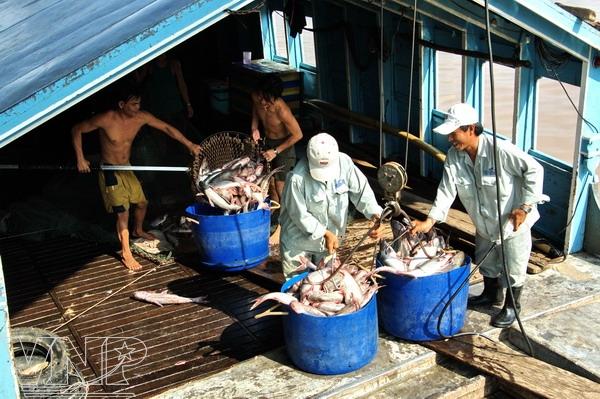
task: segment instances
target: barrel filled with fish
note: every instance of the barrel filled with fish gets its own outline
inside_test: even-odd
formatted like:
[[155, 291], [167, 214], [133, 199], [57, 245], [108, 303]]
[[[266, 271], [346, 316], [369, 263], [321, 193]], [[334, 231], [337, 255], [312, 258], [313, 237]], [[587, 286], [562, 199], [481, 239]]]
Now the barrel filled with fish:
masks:
[[202, 156], [195, 160], [192, 176], [192, 185], [196, 194], [196, 202], [186, 208], [186, 215], [193, 221], [192, 228], [195, 243], [199, 251], [201, 266], [222, 271], [237, 271], [256, 267], [268, 258], [269, 254], [268, 240], [270, 233], [271, 204], [268, 198], [269, 179], [280, 169], [269, 170], [269, 166], [261, 155], [259, 150], [249, 137], [239, 133], [223, 132], [211, 136], [202, 142]]
[[392, 227], [395, 239], [390, 243], [384, 241], [380, 243], [376, 272], [385, 278], [385, 286], [379, 291], [378, 300], [382, 325], [386, 332], [399, 338], [412, 341], [424, 341], [435, 340], [456, 334], [463, 327], [465, 319], [469, 286], [467, 281], [470, 270], [470, 259], [461, 251], [448, 250], [444, 239], [434, 228], [429, 234], [422, 236], [409, 235], [409, 223], [393, 220]]
[[372, 272], [355, 265], [345, 264], [341, 266], [335, 258], [326, 263], [322, 262], [317, 266], [304, 258], [301, 267], [307, 270], [287, 281], [282, 287], [281, 292], [272, 292], [257, 298], [251, 309], [267, 301], [279, 302], [288, 312], [283, 318], [283, 326], [286, 349], [290, 358], [297, 367], [310, 373], [326, 375], [347, 373], [358, 369], [368, 364], [377, 353], [378, 331], [377, 306], [376, 293], [379, 287]]

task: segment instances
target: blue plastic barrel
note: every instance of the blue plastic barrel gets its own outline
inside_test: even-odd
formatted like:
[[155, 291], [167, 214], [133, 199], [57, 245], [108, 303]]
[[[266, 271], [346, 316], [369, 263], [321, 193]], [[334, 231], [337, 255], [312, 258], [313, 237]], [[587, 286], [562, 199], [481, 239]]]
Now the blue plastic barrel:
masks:
[[[283, 316], [283, 327], [287, 353], [292, 361], [298, 368], [314, 374], [327, 375], [341, 374], [357, 370], [370, 363], [377, 353], [378, 343], [378, 327], [377, 302], [375, 294], [367, 305], [355, 312], [348, 314], [336, 316], [322, 317], [303, 314], [297, 314], [290, 309], [287, 316]], [[304, 278], [308, 273], [303, 273], [287, 281], [282, 287], [281, 291], [286, 292], [295, 282]]]
[[[450, 298], [469, 275], [471, 259], [467, 256], [464, 265], [448, 272], [417, 278], [411, 278], [406, 276], [383, 273], [385, 280], [381, 283], [383, 287], [378, 292], [379, 314], [383, 329], [388, 333], [401, 339], [413, 341], [429, 341], [443, 338], [438, 331], [438, 320], [444, 307]], [[440, 326], [440, 330], [443, 335], [448, 336], [455, 334], [463, 327], [466, 313], [469, 284], [465, 284], [445, 311]]]
[[270, 232], [270, 210], [258, 210], [231, 215], [222, 215], [221, 211], [206, 204], [194, 204], [186, 207], [186, 214], [199, 222], [192, 225], [194, 239], [200, 253], [200, 261], [204, 267], [227, 271], [237, 271], [252, 268], [262, 263], [269, 255], [268, 241]]

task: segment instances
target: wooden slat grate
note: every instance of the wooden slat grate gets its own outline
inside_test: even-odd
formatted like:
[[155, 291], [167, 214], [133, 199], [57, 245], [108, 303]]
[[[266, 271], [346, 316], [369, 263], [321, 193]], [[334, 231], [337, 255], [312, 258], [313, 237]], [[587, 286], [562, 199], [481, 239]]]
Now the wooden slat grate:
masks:
[[[282, 344], [280, 320], [276, 318], [254, 319], [254, 315], [265, 309], [264, 305], [251, 312], [249, 308], [254, 298], [269, 290], [241, 274], [216, 273], [195, 268], [193, 257], [182, 262], [160, 267], [146, 276], [55, 332], [69, 341], [72, 361], [87, 381], [97, 380], [90, 388], [91, 395], [146, 397], [190, 380], [217, 372]], [[3, 263], [12, 327], [29, 326], [52, 330], [118, 290], [143, 274], [128, 272], [108, 250], [93, 243], [66, 238], [54, 238], [40, 242], [34, 242], [17, 239], [0, 241], [0, 253]], [[208, 305], [188, 304], [159, 307], [131, 299], [131, 294], [137, 290], [156, 290], [166, 289], [185, 297], [208, 296]], [[146, 260], [141, 260], [144, 272], [156, 266]], [[107, 370], [120, 371], [105, 377]]]

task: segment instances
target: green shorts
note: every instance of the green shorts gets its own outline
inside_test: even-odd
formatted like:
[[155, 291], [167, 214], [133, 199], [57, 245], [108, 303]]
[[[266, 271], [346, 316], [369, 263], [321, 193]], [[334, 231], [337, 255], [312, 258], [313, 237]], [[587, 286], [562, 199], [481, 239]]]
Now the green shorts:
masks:
[[[286, 177], [288, 173], [295, 165], [297, 160], [294, 146], [292, 146], [278, 154], [271, 162], [271, 170], [276, 168], [280, 166], [284, 166], [282, 170], [274, 175], [275, 181], [285, 181]], [[278, 146], [287, 140], [287, 137], [282, 139], [275, 139], [265, 138], [265, 148], [270, 149], [274, 148]]]
[[140, 183], [133, 171], [100, 171], [99, 176], [99, 184], [105, 207], [108, 213], [119, 213], [128, 211], [131, 204], [141, 204], [147, 202]]

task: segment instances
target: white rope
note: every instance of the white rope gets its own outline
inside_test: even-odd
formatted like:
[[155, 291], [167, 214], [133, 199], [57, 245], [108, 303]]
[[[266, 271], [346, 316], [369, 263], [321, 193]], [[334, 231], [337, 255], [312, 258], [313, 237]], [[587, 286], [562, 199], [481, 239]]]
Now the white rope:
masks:
[[96, 303], [70, 319], [49, 331], [53, 333], [89, 311], [123, 290], [136, 282], [157, 269], [157, 267], [154, 267], [132, 281], [123, 286], [116, 291], [113, 292]]

